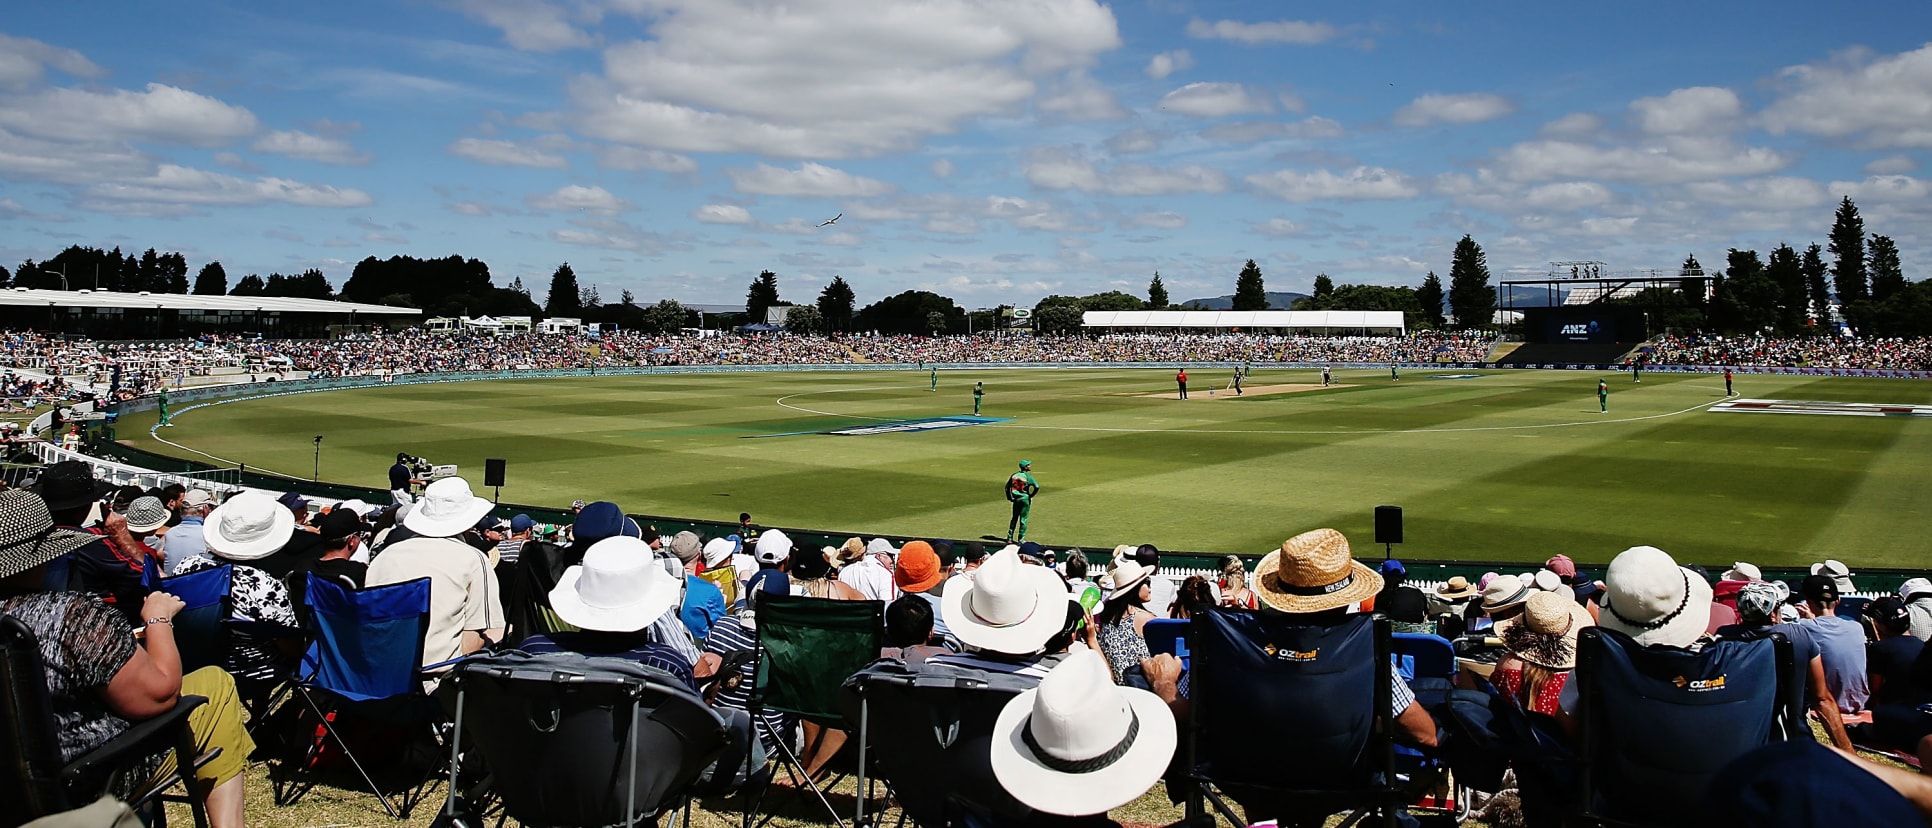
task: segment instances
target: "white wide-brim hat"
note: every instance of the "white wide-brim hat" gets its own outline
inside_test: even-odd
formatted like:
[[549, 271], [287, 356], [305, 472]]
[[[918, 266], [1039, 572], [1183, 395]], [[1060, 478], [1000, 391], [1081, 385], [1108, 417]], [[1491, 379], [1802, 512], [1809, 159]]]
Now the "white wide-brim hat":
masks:
[[275, 499], [256, 491], [243, 491], [210, 512], [204, 522], [204, 538], [209, 549], [222, 558], [234, 561], [250, 561], [264, 558], [278, 551], [287, 544], [295, 529], [294, 514]]
[[1038, 688], [1019, 693], [1004, 706], [994, 726], [990, 756], [992, 769], [1001, 786], [1018, 801], [1040, 812], [1069, 816], [1100, 814], [1139, 798], [1165, 773], [1177, 746], [1177, 730], [1173, 714], [1156, 694], [1114, 684], [1106, 662], [1090, 649], [1078, 648], [1043, 678]]
[[1033, 654], [1066, 625], [1069, 596], [1064, 582], [1048, 568], [1023, 564], [1015, 548], [1008, 548], [989, 556], [971, 576], [955, 576], [945, 587], [942, 600], [942, 617], [949, 631], [964, 644], [984, 650], [1015, 655]]
[[1154, 568], [1141, 566], [1137, 561], [1130, 559], [1119, 563], [1110, 574], [1102, 579], [1107, 590], [1106, 600], [1111, 601], [1128, 594], [1130, 590], [1137, 590], [1139, 586], [1147, 581], [1154, 572]]
[[655, 551], [640, 539], [620, 536], [597, 541], [586, 552], [582, 563], [568, 567], [549, 596], [552, 608], [560, 619], [580, 629], [609, 632], [635, 632], [648, 627], [678, 603], [681, 583], [655, 558]]
[[1628, 635], [1640, 645], [1690, 646], [1709, 627], [1713, 588], [1704, 578], [1680, 567], [1668, 553], [1653, 547], [1641, 546], [1628, 549], [1612, 560], [1605, 574], [1605, 593], [1601, 602], [1600, 626]]
[[468, 481], [459, 477], [449, 477], [429, 484], [402, 521], [405, 527], [421, 536], [428, 537], [452, 537], [474, 527], [493, 507], [489, 500], [474, 496]]

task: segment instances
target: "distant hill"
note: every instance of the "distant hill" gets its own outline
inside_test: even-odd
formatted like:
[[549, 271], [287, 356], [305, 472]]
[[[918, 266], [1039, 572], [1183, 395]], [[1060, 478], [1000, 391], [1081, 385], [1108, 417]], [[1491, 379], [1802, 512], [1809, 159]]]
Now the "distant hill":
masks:
[[[1178, 307], [1185, 308], [1191, 306], [1207, 310], [1232, 310], [1233, 294], [1223, 296], [1188, 300], [1178, 303]], [[1306, 298], [1307, 294], [1291, 292], [1271, 292], [1265, 293], [1271, 310], [1290, 310], [1297, 299]]]
[[1568, 293], [1567, 289], [1557, 288], [1553, 303], [1551, 293], [1547, 288], [1522, 286], [1505, 286], [1498, 289], [1498, 305], [1516, 308], [1531, 307], [1541, 307], [1551, 305], [1561, 305]]

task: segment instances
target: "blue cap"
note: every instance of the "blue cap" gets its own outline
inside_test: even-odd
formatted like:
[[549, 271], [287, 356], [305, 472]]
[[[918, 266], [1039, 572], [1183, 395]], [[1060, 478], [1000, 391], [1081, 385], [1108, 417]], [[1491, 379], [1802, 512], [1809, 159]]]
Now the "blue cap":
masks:
[[1044, 558], [1045, 548], [1035, 542], [1028, 541], [1020, 544], [1018, 551], [1020, 555], [1038, 558]]
[[1381, 563], [1379, 570], [1380, 574], [1385, 575], [1397, 574], [1402, 575], [1406, 575], [1406, 567], [1400, 560], [1394, 559], [1388, 559]]
[[586, 505], [577, 516], [571, 533], [577, 542], [589, 543], [606, 538], [619, 536], [625, 532], [626, 518], [617, 504], [607, 501], [598, 501]]
[[283, 494], [278, 498], [278, 502], [292, 510], [299, 510], [304, 509], [309, 505], [309, 501], [298, 493], [290, 491]]
[[733, 533], [724, 538], [734, 544], [733, 555], [738, 554], [742, 552], [744, 547], [743, 540], [740, 535]]
[[520, 533], [531, 530], [536, 525], [536, 521], [527, 514], [518, 514], [513, 517], [510, 522], [512, 533]]

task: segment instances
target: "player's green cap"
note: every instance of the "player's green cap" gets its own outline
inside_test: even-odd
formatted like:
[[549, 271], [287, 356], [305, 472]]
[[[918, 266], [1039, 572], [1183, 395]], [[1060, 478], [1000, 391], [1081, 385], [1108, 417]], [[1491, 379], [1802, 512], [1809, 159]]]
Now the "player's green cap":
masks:
[[1019, 461], [1019, 466], [1023, 468], [1030, 467], [1031, 461], [1027, 459], [1023, 459]]

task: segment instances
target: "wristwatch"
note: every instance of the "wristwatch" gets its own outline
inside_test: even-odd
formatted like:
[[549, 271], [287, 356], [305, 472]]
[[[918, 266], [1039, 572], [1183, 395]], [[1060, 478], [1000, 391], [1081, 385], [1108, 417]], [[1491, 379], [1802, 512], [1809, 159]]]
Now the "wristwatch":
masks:
[[148, 625], [163, 624], [172, 627], [172, 619], [163, 617], [156, 617], [145, 619], [145, 623]]

